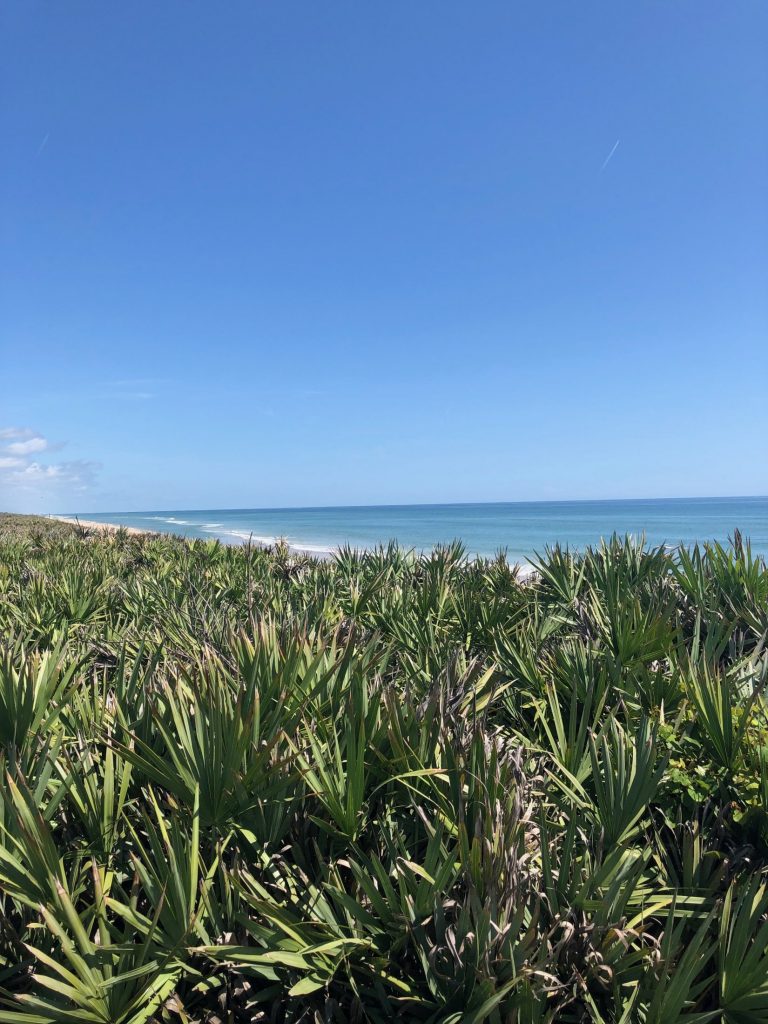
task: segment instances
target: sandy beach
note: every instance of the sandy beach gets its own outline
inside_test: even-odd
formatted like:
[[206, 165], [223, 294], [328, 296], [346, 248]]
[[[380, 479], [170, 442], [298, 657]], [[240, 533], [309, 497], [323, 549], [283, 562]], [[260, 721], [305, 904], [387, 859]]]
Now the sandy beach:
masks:
[[[131, 535], [142, 535], [146, 534], [163, 535], [164, 531], [157, 531], [136, 527], [78, 518], [53, 515], [49, 518], [80, 526], [99, 533], [112, 533], [122, 529]], [[297, 544], [288, 544], [293, 554], [306, 554], [312, 557], [326, 559], [332, 556], [333, 552], [329, 551], [320, 551], [310, 548], [305, 548]], [[535, 571], [531, 564], [518, 561], [510, 564], [517, 564], [520, 578], [525, 579], [530, 577]], [[266, 547], [272, 546], [263, 540], [253, 539], [250, 542], [255, 546]], [[238, 546], [244, 542], [227, 541], [220, 538], [221, 543]]]
[[[112, 534], [122, 528], [129, 534], [137, 536], [144, 534], [160, 535], [162, 531], [154, 529], [142, 529], [137, 526], [122, 526], [118, 523], [110, 522], [98, 522], [94, 519], [77, 519], [73, 516], [59, 515], [51, 515], [50, 519], [57, 519], [61, 522], [68, 522], [93, 530], [99, 534]], [[292, 544], [288, 546], [294, 554], [307, 554], [314, 558], [331, 558], [332, 551], [319, 552]], [[535, 571], [534, 567], [524, 562], [517, 562], [518, 570], [520, 579], [524, 580], [530, 577]], [[243, 542], [233, 542], [221, 541], [222, 544], [228, 544], [233, 547], [239, 547]], [[252, 541], [256, 547], [265, 548], [270, 545], [257, 541]]]
[[50, 516], [50, 518], [86, 528], [101, 533], [110, 533], [122, 530], [131, 535], [140, 535], [154, 533], [158, 531], [147, 530], [134, 527], [76, 518], [72, 517], [56, 516]]

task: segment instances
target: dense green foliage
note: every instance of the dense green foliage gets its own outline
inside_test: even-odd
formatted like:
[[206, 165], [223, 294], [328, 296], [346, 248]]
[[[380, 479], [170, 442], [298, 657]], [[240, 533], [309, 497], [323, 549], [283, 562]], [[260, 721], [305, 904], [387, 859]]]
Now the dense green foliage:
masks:
[[90, 536], [74, 527], [6, 517], [0, 531], [0, 1022], [215, 1022], [286, 1021], [601, 1022], [768, 1022], [768, 726], [765, 701], [768, 571], [742, 542], [674, 554], [618, 539], [576, 558], [558, 548], [545, 554], [532, 581], [523, 583], [503, 559], [469, 562], [457, 545], [420, 557], [393, 548], [318, 562], [277, 549], [240, 549], [164, 537]]

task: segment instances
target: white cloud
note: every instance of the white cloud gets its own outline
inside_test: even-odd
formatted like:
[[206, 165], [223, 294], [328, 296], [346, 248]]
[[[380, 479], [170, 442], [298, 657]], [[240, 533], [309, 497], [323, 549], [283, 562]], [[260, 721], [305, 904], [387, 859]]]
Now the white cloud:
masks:
[[99, 468], [97, 464], [86, 460], [53, 461], [40, 461], [39, 456], [44, 452], [46, 460], [50, 459], [52, 453], [62, 446], [52, 444], [38, 432], [27, 428], [8, 427], [0, 429], [0, 501], [3, 507], [41, 511], [54, 502], [58, 504], [89, 489], [94, 482]]
[[78, 460], [55, 464], [45, 465], [36, 462], [32, 462], [15, 469], [10, 475], [20, 484], [30, 486], [52, 481], [85, 487], [91, 482], [96, 468], [95, 464], [82, 460]]
[[37, 463], [33, 462], [16, 471], [15, 476], [21, 479], [27, 479], [32, 480], [58, 478], [61, 474], [61, 470], [59, 466], [44, 466]]
[[4, 450], [14, 455], [21, 456], [37, 453], [44, 451], [48, 448], [48, 443], [46, 439], [40, 436], [34, 436], [26, 440], [18, 440], [6, 445]]

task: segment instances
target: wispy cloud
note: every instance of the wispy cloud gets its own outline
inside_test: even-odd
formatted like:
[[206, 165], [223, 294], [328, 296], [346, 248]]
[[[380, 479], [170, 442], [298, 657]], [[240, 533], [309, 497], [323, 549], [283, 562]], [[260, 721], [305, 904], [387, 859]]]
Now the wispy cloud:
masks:
[[[85, 460], [50, 461], [52, 454], [61, 448], [62, 444], [53, 444], [39, 432], [27, 428], [5, 427], [0, 430], [0, 489], [10, 505], [29, 507], [31, 501], [38, 507], [46, 505], [49, 500], [62, 499], [71, 494], [81, 493], [90, 489], [96, 479], [99, 467], [97, 463]], [[39, 459], [44, 454], [46, 461]]]
[[169, 383], [168, 378], [146, 377], [134, 377], [130, 378], [114, 379], [101, 381], [101, 386], [118, 389], [151, 386], [160, 384]]
[[36, 153], [35, 159], [39, 158], [46, 146], [48, 142], [50, 134], [51, 133], [47, 132], [41, 142]]
[[79, 490], [84, 490], [93, 482], [98, 465], [84, 460], [75, 460], [53, 464], [44, 465], [38, 462], [31, 462], [13, 470], [11, 476], [17, 484], [32, 487], [51, 482], [73, 486]]
[[48, 443], [46, 439], [39, 435], [33, 436], [26, 440], [21, 440], [13, 441], [4, 446], [4, 450], [16, 456], [24, 456], [45, 451], [48, 447]]
[[28, 428], [7, 427], [0, 429], [0, 441], [12, 439], [29, 437], [34, 435], [34, 431], [29, 430]]
[[137, 378], [114, 379], [101, 381], [98, 385], [109, 399], [114, 400], [137, 401], [148, 401], [157, 397], [156, 391], [158, 386], [167, 383], [166, 379], [156, 378]]
[[601, 167], [600, 174], [604, 171], [614, 155], [620, 143], [620, 139], [617, 139], [604, 161]]

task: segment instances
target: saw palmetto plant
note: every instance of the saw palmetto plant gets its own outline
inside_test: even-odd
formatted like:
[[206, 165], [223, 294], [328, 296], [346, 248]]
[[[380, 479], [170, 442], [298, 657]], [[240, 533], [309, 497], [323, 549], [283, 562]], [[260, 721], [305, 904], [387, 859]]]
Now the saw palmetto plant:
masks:
[[556, 1022], [768, 1022], [768, 571], [743, 540], [674, 553], [616, 537], [578, 555], [559, 548], [541, 554], [534, 577], [524, 580], [503, 559], [469, 560], [458, 543], [421, 555], [392, 546], [365, 553], [344, 550], [327, 562], [293, 555], [283, 546], [264, 549], [121, 532], [95, 536], [65, 525], [5, 516], [0, 519], [0, 1023], [239, 1024], [246, 1022]]

